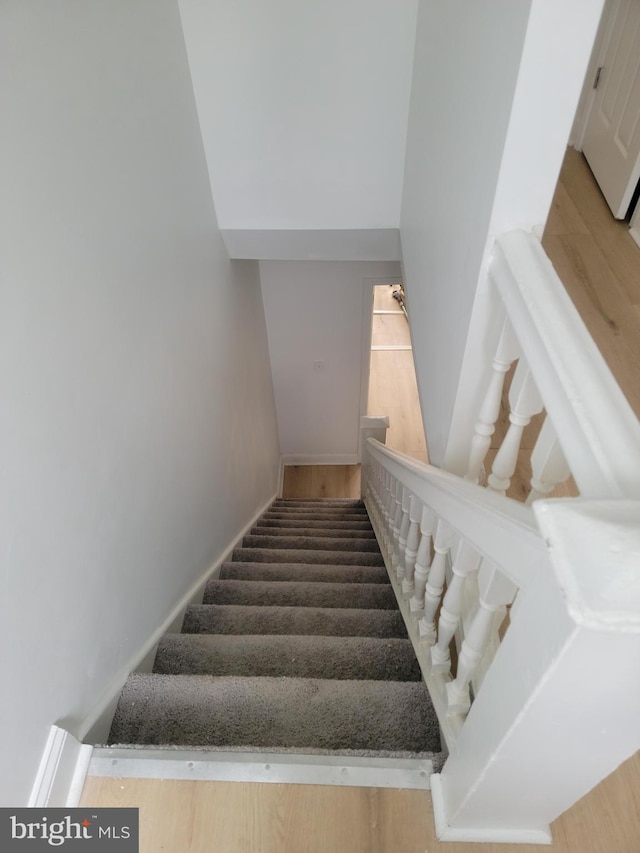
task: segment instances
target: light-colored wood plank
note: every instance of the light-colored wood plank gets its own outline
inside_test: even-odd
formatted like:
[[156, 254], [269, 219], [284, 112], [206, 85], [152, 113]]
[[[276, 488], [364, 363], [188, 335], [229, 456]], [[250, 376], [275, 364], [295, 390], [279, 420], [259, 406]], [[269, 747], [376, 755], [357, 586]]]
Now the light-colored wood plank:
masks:
[[589, 235], [548, 236], [546, 243], [552, 261], [571, 298], [637, 417], [640, 417], [640, 325], [637, 314], [626, 293], [599, 247]]
[[[477, 853], [638, 853], [640, 836], [640, 754], [635, 755], [557, 820], [552, 825], [553, 846], [440, 842], [435, 838], [429, 793], [424, 791], [271, 784], [206, 782], [104, 778], [88, 778], [80, 804], [87, 807], [140, 807], [141, 853], [176, 851], [183, 853], [301, 853]], [[549, 755], [549, 773], [553, 774], [553, 756]]]
[[303, 465], [301, 466], [286, 466], [284, 471], [283, 490], [283, 498], [288, 499], [333, 498], [360, 498], [360, 465]]
[[374, 310], [399, 310], [399, 302], [393, 298], [393, 287], [389, 285], [376, 285], [374, 288]]
[[[553, 206], [562, 208], [560, 216], [565, 223], [572, 221], [571, 214], [563, 210], [567, 198], [578, 212], [594, 242], [603, 254], [612, 271], [624, 289], [631, 304], [640, 305], [640, 249], [630, 236], [628, 223], [614, 219], [582, 154], [569, 147], [565, 157]], [[548, 225], [543, 238], [543, 246], [553, 261], [553, 256], [547, 245], [547, 237], [560, 234], [577, 233], [573, 230], [558, 230], [555, 215]]]
[[372, 331], [372, 345], [411, 345], [409, 326], [406, 317], [401, 313], [399, 314], [377, 314], [373, 316]]

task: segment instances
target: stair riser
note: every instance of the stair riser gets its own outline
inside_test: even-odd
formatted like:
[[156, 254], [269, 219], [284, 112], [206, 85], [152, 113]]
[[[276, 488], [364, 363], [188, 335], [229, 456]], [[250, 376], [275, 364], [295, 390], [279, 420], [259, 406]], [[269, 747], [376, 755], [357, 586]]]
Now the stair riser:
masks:
[[297, 582], [284, 582], [277, 584], [265, 582], [222, 580], [208, 582], [204, 592], [203, 604], [261, 606], [343, 608], [394, 610], [397, 605], [392, 587], [387, 584], [344, 584]]
[[321, 550], [309, 550], [241, 547], [234, 550], [233, 555], [233, 561], [249, 562], [298, 563], [331, 564], [371, 566], [385, 566], [381, 553]]
[[331, 529], [317, 529], [304, 527], [300, 528], [283, 527], [267, 528], [255, 526], [250, 531], [250, 536], [257, 536], [276, 537], [280, 538], [287, 537], [296, 537], [330, 539], [342, 538], [351, 539], [365, 539], [376, 542], [374, 530], [352, 530], [348, 531]]
[[279, 520], [277, 519], [271, 520], [260, 519], [256, 524], [254, 529], [265, 530], [270, 530], [282, 528], [286, 528], [293, 529], [298, 528], [335, 531], [344, 530], [354, 531], [361, 530], [369, 532], [373, 530], [369, 521], [339, 521], [335, 520], [323, 521], [318, 521], [311, 519], [294, 519], [287, 518]]
[[282, 677], [368, 680], [420, 681], [421, 673], [409, 640], [382, 640], [366, 638], [350, 638], [287, 636], [260, 636], [170, 635], [160, 642], [153, 671], [162, 674], [179, 674], [258, 677]]
[[389, 578], [385, 568], [368, 566], [336, 566], [332, 565], [252, 563], [231, 562], [223, 564], [220, 571], [220, 579], [264, 581], [275, 582], [302, 581], [321, 583], [390, 583]]
[[376, 539], [348, 538], [310, 537], [298, 536], [286, 536], [282, 537], [265, 535], [249, 535], [244, 537], [242, 547], [247, 548], [271, 548], [280, 549], [284, 548], [291, 549], [345, 551], [368, 552], [379, 552], [379, 547]]
[[192, 605], [187, 608], [182, 629], [183, 633], [195, 634], [270, 635], [297, 635], [347, 637], [406, 638], [407, 632], [400, 611], [362, 610], [281, 607], [259, 607], [224, 605]]

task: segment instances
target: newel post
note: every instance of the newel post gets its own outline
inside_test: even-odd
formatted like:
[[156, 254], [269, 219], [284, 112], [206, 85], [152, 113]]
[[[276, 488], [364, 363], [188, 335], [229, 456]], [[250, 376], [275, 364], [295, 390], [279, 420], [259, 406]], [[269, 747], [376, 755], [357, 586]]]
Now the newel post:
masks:
[[389, 427], [389, 420], [388, 416], [362, 416], [360, 420], [359, 451], [359, 459], [362, 464], [361, 479], [361, 497], [365, 498], [367, 485], [366, 480], [370, 472], [366, 470], [367, 466], [366, 451], [366, 442], [368, 438], [373, 438], [385, 445], [387, 430]]
[[454, 748], [441, 773], [431, 778], [437, 834], [442, 840], [550, 843], [550, 823], [635, 752], [640, 744], [640, 646], [640, 501], [539, 500], [533, 507], [549, 550], [549, 561], [542, 561], [530, 584], [518, 594], [509, 629], [480, 688]]

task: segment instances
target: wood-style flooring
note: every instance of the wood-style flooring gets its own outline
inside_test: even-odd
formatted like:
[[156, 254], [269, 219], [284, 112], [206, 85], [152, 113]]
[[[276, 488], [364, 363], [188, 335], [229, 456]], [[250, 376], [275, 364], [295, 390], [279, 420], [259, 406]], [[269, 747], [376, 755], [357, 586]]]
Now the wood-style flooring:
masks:
[[[374, 288], [374, 311], [372, 329], [372, 344], [367, 414], [372, 415], [388, 415], [390, 423], [386, 441], [387, 446], [427, 463], [428, 458], [412, 353], [409, 326], [406, 318], [392, 294], [392, 288], [387, 285], [379, 285]], [[391, 311], [400, 312], [378, 314], [377, 311]], [[383, 350], [375, 347], [389, 347]]]
[[542, 243], [569, 295], [636, 415], [640, 419], [640, 248], [630, 236], [628, 224], [614, 219], [582, 154], [569, 147], [566, 154]]
[[[88, 807], [140, 807], [141, 853], [639, 853], [640, 841], [640, 758], [635, 756], [552, 824], [553, 846], [439, 842], [435, 837], [429, 791], [273, 784], [183, 781], [116, 778], [88, 778], [81, 803]], [[549, 773], [553, 775], [553, 756], [549, 755]]]

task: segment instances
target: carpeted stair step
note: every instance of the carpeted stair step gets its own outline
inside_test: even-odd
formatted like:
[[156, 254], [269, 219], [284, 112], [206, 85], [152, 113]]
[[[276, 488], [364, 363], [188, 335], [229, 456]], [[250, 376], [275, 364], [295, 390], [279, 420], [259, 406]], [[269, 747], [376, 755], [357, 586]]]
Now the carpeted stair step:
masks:
[[181, 633], [166, 635], [159, 644], [152, 674], [132, 674], [122, 691], [109, 739], [110, 744], [169, 747], [268, 750], [335, 754], [431, 756], [440, 750], [439, 727], [367, 513], [361, 501], [321, 500], [275, 501], [206, 587], [203, 603], [187, 607]]
[[222, 565], [219, 576], [221, 580], [245, 580], [277, 582], [298, 580], [312, 582], [345, 583], [371, 583], [376, 584], [389, 583], [389, 578], [385, 567], [348, 565], [289, 563], [277, 564], [273, 563], [227, 562]]
[[232, 557], [233, 561], [250, 562], [265, 562], [284, 563], [288, 562], [301, 563], [330, 564], [370, 566], [384, 566], [384, 561], [379, 551], [342, 551], [326, 549], [300, 549], [273, 547], [243, 547], [234, 549]]
[[250, 535], [243, 537], [242, 548], [262, 548], [316, 550], [379, 552], [379, 547], [376, 539], [358, 538], [354, 537], [344, 538], [321, 536], [288, 536], [282, 537], [270, 535]]
[[284, 678], [264, 678], [142, 674], [131, 675], [123, 690], [109, 738], [111, 744], [195, 746], [239, 746], [325, 749], [332, 752], [345, 749], [372, 752], [390, 751], [417, 754], [438, 751], [440, 747], [438, 727], [434, 720], [427, 690], [421, 682], [367, 681]]
[[251, 531], [284, 528], [292, 529], [297, 528], [320, 530], [336, 531], [337, 535], [341, 535], [338, 531], [346, 530], [351, 531], [373, 531], [371, 524], [369, 520], [338, 521], [332, 520], [326, 521], [311, 519], [293, 519], [288, 517], [281, 519], [266, 519], [262, 516]]
[[209, 580], [205, 588], [203, 604], [262, 606], [375, 609], [391, 610], [397, 607], [395, 595], [390, 584], [348, 583], [322, 583], [299, 581], [284, 581], [277, 584], [263, 581], [227, 580]]
[[302, 499], [290, 499], [278, 498], [272, 504], [272, 506], [282, 506], [287, 507], [298, 506], [314, 508], [319, 507], [329, 507], [366, 509], [364, 503], [361, 499], [314, 498]]
[[373, 529], [368, 530], [364, 529], [337, 531], [335, 529], [283, 527], [266, 528], [255, 525], [250, 532], [250, 536], [285, 537], [302, 537], [306, 539], [311, 538], [334, 539], [337, 537], [352, 540], [366, 539], [377, 543]]
[[321, 508], [301, 507], [303, 506], [287, 507], [277, 506], [266, 511], [264, 517], [285, 517], [289, 516], [293, 517], [344, 520], [368, 520], [367, 510], [354, 508], [345, 510], [334, 507]]
[[272, 677], [318, 678], [364, 680], [420, 681], [421, 673], [410, 640], [354, 637], [324, 637], [265, 635], [243, 636], [169, 634], [161, 639], [155, 660], [153, 671], [160, 674], [225, 675]]
[[190, 605], [186, 611], [181, 633], [198, 634], [223, 634], [246, 635], [266, 634], [350, 637], [348, 636], [364, 636], [380, 638], [407, 638], [407, 631], [399, 610], [367, 610], [361, 609], [227, 605]]

